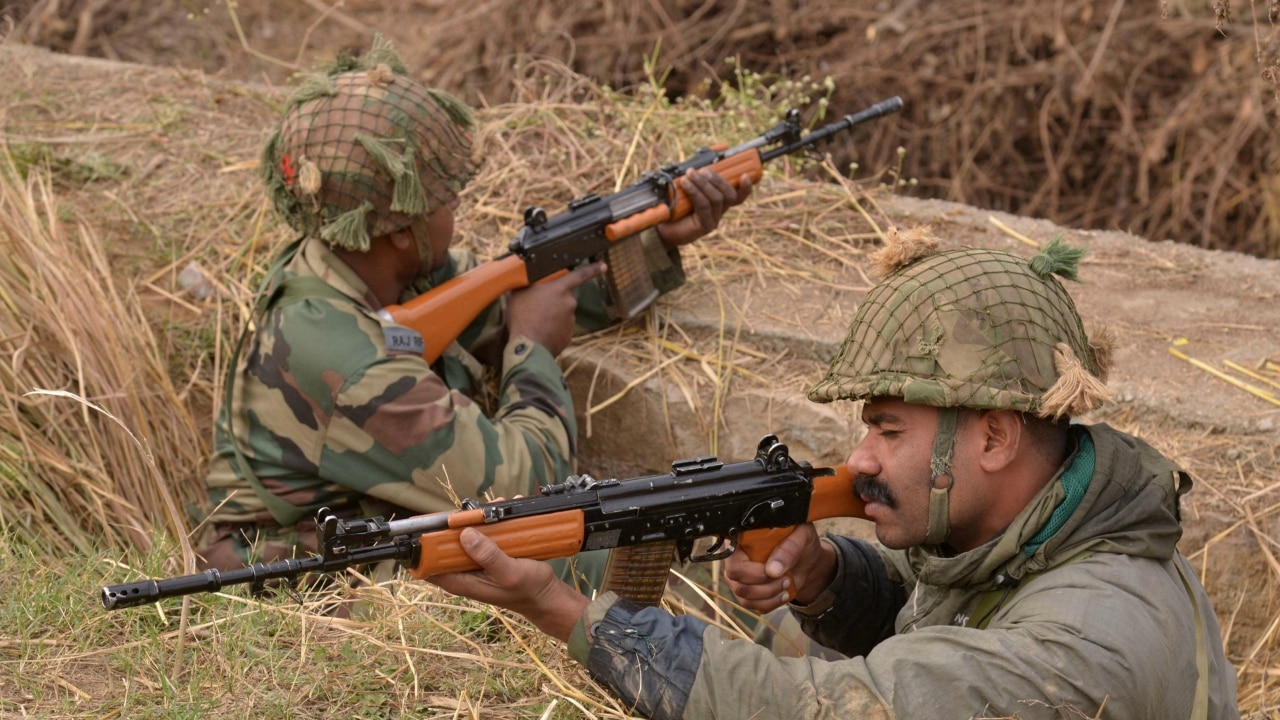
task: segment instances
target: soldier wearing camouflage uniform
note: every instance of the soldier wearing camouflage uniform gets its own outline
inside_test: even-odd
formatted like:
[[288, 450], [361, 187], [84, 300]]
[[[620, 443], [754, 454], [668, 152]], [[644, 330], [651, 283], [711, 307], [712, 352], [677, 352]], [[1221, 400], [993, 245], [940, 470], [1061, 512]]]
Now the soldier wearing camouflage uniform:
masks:
[[838, 660], [775, 657], [766, 647], [727, 637], [699, 620], [636, 606], [609, 593], [575, 600], [544, 564], [512, 559], [479, 533], [463, 533], [462, 544], [484, 570], [434, 578], [445, 589], [518, 610], [546, 632], [568, 641], [570, 653], [637, 712], [652, 718], [854, 718], [967, 719], [976, 717], [1230, 720], [1237, 717], [1235, 670], [1226, 660], [1213, 608], [1193, 569], [1175, 548], [1181, 534], [1179, 498], [1191, 488], [1188, 475], [1144, 442], [1105, 425], [1069, 422], [1106, 399], [1107, 344], [1092, 344], [1058, 276], [1074, 279], [1080, 252], [1054, 242], [1029, 262], [1011, 253], [974, 249], [937, 252], [935, 242], [896, 243], [881, 252], [893, 270], [868, 293], [828, 374], [808, 394], [813, 401], [858, 400], [869, 431], [847, 461], [879, 542], [817, 535], [812, 525], [800, 525], [762, 565], [738, 553], [725, 564], [728, 583], [746, 606], [765, 613], [788, 603], [808, 635], [846, 655]]
[[[230, 569], [248, 562], [300, 555], [315, 550], [313, 514], [324, 506], [343, 517], [397, 517], [453, 509], [457, 498], [519, 495], [572, 474], [577, 429], [572, 401], [554, 357], [570, 342], [576, 306], [581, 327], [602, 325], [602, 305], [591, 281], [604, 270], [598, 263], [514, 293], [485, 311], [431, 367], [421, 358], [422, 337], [377, 313], [384, 306], [403, 302], [477, 265], [474, 255], [450, 247], [458, 195], [474, 174], [471, 113], [454, 98], [411, 80], [394, 51], [381, 39], [361, 58], [344, 57], [298, 87], [262, 155], [262, 176], [278, 213], [301, 236], [283, 252], [266, 279], [254, 322], [229, 369], [208, 479], [211, 533], [200, 552], [206, 567]], [[646, 232], [642, 238], [655, 287], [665, 292], [683, 282], [677, 247], [713, 230], [725, 209], [745, 199], [751, 189], [702, 174], [682, 183], [697, 207], [693, 215]], [[476, 398], [486, 363], [500, 372], [493, 415]]]

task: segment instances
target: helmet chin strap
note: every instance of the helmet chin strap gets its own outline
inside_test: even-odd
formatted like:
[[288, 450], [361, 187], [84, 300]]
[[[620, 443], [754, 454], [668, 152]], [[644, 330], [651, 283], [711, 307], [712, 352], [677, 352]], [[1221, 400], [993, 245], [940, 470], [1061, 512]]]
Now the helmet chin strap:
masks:
[[939, 408], [937, 425], [930, 462], [931, 483], [925, 545], [936, 546], [944, 542], [950, 534], [949, 509], [949, 494], [954, 482], [951, 470], [951, 464], [958, 422], [958, 408]]
[[414, 240], [419, 255], [420, 267], [419, 276], [428, 276], [433, 270], [434, 256], [427, 226], [426, 215], [420, 215], [413, 218], [408, 229]]

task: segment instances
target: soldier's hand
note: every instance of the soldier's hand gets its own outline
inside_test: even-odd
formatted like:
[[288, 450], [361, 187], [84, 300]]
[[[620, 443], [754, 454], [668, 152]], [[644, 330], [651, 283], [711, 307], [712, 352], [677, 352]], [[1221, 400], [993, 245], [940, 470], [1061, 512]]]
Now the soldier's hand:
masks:
[[833, 547], [821, 541], [814, 526], [809, 522], [800, 525], [774, 549], [765, 563], [753, 562], [741, 548], [725, 561], [724, 574], [731, 589], [745, 607], [765, 614], [793, 600], [802, 604], [811, 602], [829, 586], [835, 575], [837, 561]]
[[463, 551], [482, 568], [478, 571], [434, 575], [426, 579], [448, 592], [514, 611], [527, 618], [545, 633], [565, 642], [590, 601], [558, 578], [549, 564], [541, 561], [511, 558], [494, 541], [473, 528], [464, 528], [458, 537]]
[[657, 230], [660, 237], [669, 249], [695, 241], [716, 229], [721, 218], [728, 209], [745, 201], [752, 191], [751, 179], [745, 175], [738, 179], [736, 187], [713, 171], [703, 168], [689, 171], [677, 181], [692, 203], [692, 212], [683, 218], [659, 224]]
[[543, 282], [512, 292], [507, 305], [509, 333], [511, 337], [523, 336], [546, 347], [554, 356], [558, 356], [570, 343], [573, 333], [576, 305], [574, 290], [586, 282], [603, 274], [606, 268], [605, 263], [593, 263], [575, 269], [555, 279]]

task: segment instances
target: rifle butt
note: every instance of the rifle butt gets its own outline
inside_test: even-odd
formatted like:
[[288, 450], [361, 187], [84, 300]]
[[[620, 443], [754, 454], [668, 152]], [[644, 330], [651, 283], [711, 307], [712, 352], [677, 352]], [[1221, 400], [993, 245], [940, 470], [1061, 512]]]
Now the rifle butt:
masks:
[[[867, 519], [864, 502], [853, 491], [854, 477], [844, 465], [834, 468], [834, 474], [814, 478], [814, 490], [811, 497], [807, 522], [813, 522], [819, 520], [843, 517]], [[796, 527], [767, 528], [745, 531], [740, 535], [737, 543], [751, 561], [764, 564], [778, 545], [794, 531]], [[794, 599], [794, 582], [788, 593]]]
[[509, 255], [480, 265], [401, 305], [387, 306], [379, 313], [385, 318], [416, 331], [422, 338], [424, 345], [422, 355], [429, 364], [441, 356], [446, 348], [491, 304], [508, 291], [525, 287], [530, 284], [525, 261], [516, 255]]

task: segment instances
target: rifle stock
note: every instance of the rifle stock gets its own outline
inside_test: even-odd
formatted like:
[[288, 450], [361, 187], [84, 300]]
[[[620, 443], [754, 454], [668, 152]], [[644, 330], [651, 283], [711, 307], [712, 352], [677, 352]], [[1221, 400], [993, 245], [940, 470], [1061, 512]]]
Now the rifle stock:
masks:
[[381, 312], [398, 324], [414, 329], [422, 336], [424, 343], [423, 357], [429, 363], [434, 362], [483, 310], [508, 291], [525, 287], [530, 284], [525, 263], [517, 255], [506, 255], [457, 276], [404, 304], [385, 308]]
[[[605, 255], [618, 242], [633, 242], [636, 235], [663, 222], [688, 216], [693, 206], [677, 179], [693, 169], [708, 168], [736, 187], [744, 175], [754, 183], [763, 177], [763, 164], [775, 158], [807, 150], [858, 124], [901, 110], [903, 102], [896, 96], [803, 136], [798, 111], [790, 110], [783, 121], [756, 138], [732, 148], [722, 145], [703, 147], [683, 162], [671, 164], [649, 173], [631, 185], [605, 198], [593, 193], [569, 202], [565, 211], [550, 218], [541, 207], [526, 208], [523, 226], [504, 255], [470, 270], [404, 304], [387, 306], [379, 314], [385, 319], [417, 331], [424, 340], [423, 358], [431, 364], [485, 308], [509, 291], [519, 289]], [[647, 275], [635, 274], [631, 279], [610, 278], [615, 294], [650, 298], [653, 293], [624, 286], [629, 283], [650, 283]], [[612, 298], [624, 317], [639, 311], [619, 298]]]
[[[864, 502], [852, 490], [854, 478], [845, 466], [839, 466], [833, 475], [815, 479], [813, 495], [810, 500], [807, 522], [844, 517], [867, 519]], [[795, 529], [794, 525], [789, 527], [767, 528], [742, 532], [738, 545], [751, 561], [765, 563], [776, 547]], [[788, 596], [794, 600], [796, 589], [794, 581], [787, 589]]]

